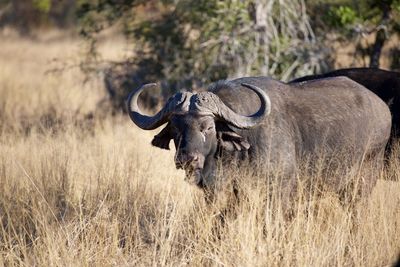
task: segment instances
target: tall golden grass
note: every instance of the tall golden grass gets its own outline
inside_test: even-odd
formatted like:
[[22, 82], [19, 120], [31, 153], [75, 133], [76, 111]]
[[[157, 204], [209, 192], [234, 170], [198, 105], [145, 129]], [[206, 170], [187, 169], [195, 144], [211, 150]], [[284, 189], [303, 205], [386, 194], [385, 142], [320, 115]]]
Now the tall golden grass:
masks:
[[[44, 73], [52, 66], [55, 57], [62, 61], [73, 60], [79, 53], [79, 41], [67, 40], [48, 42], [10, 39], [0, 43], [0, 266], [246, 266], [391, 266], [400, 252], [400, 210], [399, 159], [394, 155], [372, 194], [362, 202], [342, 205], [335, 194], [327, 192], [321, 196], [305, 191], [301, 194], [310, 196], [292, 202], [294, 214], [290, 220], [285, 219], [280, 207], [281, 201], [277, 189], [271, 189], [263, 177], [237, 172], [231, 173], [231, 177], [240, 180], [239, 197], [226, 213], [227, 207], [226, 200], [207, 204], [201, 191], [184, 182], [184, 173], [174, 169], [173, 151], [164, 151], [151, 147], [150, 142], [154, 132], [139, 131], [126, 116], [105, 117], [96, 115], [96, 103], [104, 96], [101, 79], [82, 84], [82, 74], [76, 69], [69, 69], [57, 75]], [[122, 45], [118, 43], [104, 46], [104, 52], [115, 57]], [[94, 113], [93, 119], [86, 119], [90, 112]], [[396, 181], [384, 180], [389, 176]], [[220, 194], [229, 198], [229, 193]]]

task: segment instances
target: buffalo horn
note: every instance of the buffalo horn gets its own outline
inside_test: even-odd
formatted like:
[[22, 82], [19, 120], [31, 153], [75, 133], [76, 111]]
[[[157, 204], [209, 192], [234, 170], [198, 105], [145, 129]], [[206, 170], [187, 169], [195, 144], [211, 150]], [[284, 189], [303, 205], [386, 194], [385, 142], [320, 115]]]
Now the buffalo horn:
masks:
[[271, 109], [271, 104], [270, 99], [266, 93], [261, 89], [257, 86], [245, 83], [242, 83], [241, 85], [250, 89], [256, 93], [260, 99], [261, 103], [260, 109], [254, 114], [250, 116], [245, 116], [238, 114], [232, 110], [227, 106], [221, 102], [221, 107], [219, 111], [221, 117], [228, 122], [235, 126], [239, 128], [249, 128], [253, 127], [262, 122], [265, 117], [270, 113]]
[[136, 125], [142, 129], [146, 130], [150, 130], [155, 129], [162, 125], [168, 121], [169, 114], [171, 113], [171, 103], [168, 102], [156, 115], [152, 116], [148, 116], [143, 114], [140, 109], [138, 105], [138, 99], [141, 93], [144, 89], [156, 86], [158, 85], [155, 83], [151, 83], [141, 86], [139, 89], [132, 91], [128, 97], [127, 104], [127, 108], [131, 119]]

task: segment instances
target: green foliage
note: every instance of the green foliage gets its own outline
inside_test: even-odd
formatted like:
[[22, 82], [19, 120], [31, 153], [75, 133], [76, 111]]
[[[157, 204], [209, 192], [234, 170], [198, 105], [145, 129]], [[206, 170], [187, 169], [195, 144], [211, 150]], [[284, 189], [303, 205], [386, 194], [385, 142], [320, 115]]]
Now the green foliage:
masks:
[[[399, 22], [400, 16], [400, 0], [379, 0], [351, 1], [347, 0], [345, 1], [341, 1], [339, 5], [332, 1], [328, 1], [324, 4], [328, 6], [328, 13], [327, 20], [330, 26], [338, 30], [351, 30], [355, 28], [363, 28], [369, 31], [383, 23], [388, 27], [392, 27]], [[386, 19], [386, 13], [390, 15]]]
[[394, 1], [392, 4], [393, 11], [394, 9], [396, 12], [400, 12], [400, 0], [396, 0], [398, 1]]
[[39, 28], [50, 28], [54, 27], [64, 29], [69, 27], [76, 26], [75, 7], [76, 9], [76, 0], [0, 0], [0, 27], [8, 26], [18, 30], [21, 35], [29, 35], [33, 33], [32, 30]]
[[[101, 31], [108, 25], [112, 24], [116, 20], [121, 17], [123, 13], [123, 9], [125, 6], [118, 5], [118, 0], [78, 0], [77, 5], [77, 16], [80, 20], [81, 30], [81, 34], [86, 37], [97, 33]], [[125, 5], [130, 6], [133, 1], [126, 1]]]
[[[380, 56], [386, 40], [396, 34], [400, 34], [400, 0], [366, 0], [362, 1], [344, 0], [328, 0], [324, 1], [318, 0], [307, 0], [312, 8], [311, 15], [314, 26], [318, 29], [318, 33], [325, 34], [328, 32], [334, 32], [336, 37], [340, 40], [346, 40], [354, 44], [355, 43], [358, 48], [355, 53], [355, 58], [357, 54], [363, 57], [368, 54], [370, 58], [369, 67], [379, 67]], [[360, 43], [365, 37], [376, 39], [373, 43], [366, 47]], [[321, 17], [321, 13], [326, 15]]]
[[340, 6], [338, 7], [332, 7], [329, 11], [328, 15], [329, 19], [329, 21], [333, 26], [338, 27], [343, 27], [349, 24], [352, 24], [358, 19], [356, 13], [354, 9], [348, 6]]
[[50, 11], [51, 5], [51, 0], [33, 0], [33, 4], [36, 9], [44, 13], [48, 13]]
[[[307, 49], [315, 49], [312, 32], [306, 22], [306, 15], [297, 10], [303, 10], [301, 1], [293, 1], [283, 0], [267, 6], [263, 1], [239, 0], [196, 0], [152, 1], [146, 5], [141, 5], [141, 12], [137, 12], [137, 6], [143, 2], [130, 0], [117, 3], [111, 0], [98, 0], [81, 3], [79, 15], [82, 27], [82, 34], [94, 45], [96, 41], [96, 35], [106, 27], [118, 21], [123, 25], [123, 32], [132, 42], [132, 47], [136, 51], [134, 59], [126, 59], [149, 73], [153, 80], [160, 80], [170, 88], [190, 87], [194, 85], [202, 85], [216, 80], [234, 76], [255, 75], [267, 75], [279, 78], [288, 78], [298, 71], [302, 74], [309, 71], [304, 69], [315, 67], [301, 63], [309, 60]], [[150, 7], [158, 10], [158, 15], [152, 16], [143, 11]]]

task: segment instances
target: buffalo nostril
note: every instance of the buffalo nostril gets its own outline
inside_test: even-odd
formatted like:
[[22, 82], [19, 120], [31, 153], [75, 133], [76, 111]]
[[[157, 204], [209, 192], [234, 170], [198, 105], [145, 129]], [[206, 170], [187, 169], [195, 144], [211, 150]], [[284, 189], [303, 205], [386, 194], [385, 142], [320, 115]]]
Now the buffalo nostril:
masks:
[[187, 154], [182, 154], [177, 156], [175, 162], [176, 168], [179, 169], [185, 169], [190, 168], [188, 169], [198, 168], [201, 160], [201, 156], [196, 153], [189, 153]]

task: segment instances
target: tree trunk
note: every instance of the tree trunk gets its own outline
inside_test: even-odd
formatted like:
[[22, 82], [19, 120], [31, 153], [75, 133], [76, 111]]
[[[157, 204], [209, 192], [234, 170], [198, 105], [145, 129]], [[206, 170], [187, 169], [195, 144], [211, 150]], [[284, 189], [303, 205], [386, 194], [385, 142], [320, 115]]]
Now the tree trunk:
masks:
[[372, 68], [379, 68], [379, 62], [381, 54], [382, 49], [386, 40], [386, 26], [389, 19], [391, 9], [389, 4], [384, 4], [383, 8], [382, 6], [383, 12], [381, 26], [384, 26], [377, 30], [375, 41], [370, 57], [370, 63], [369, 67]]

